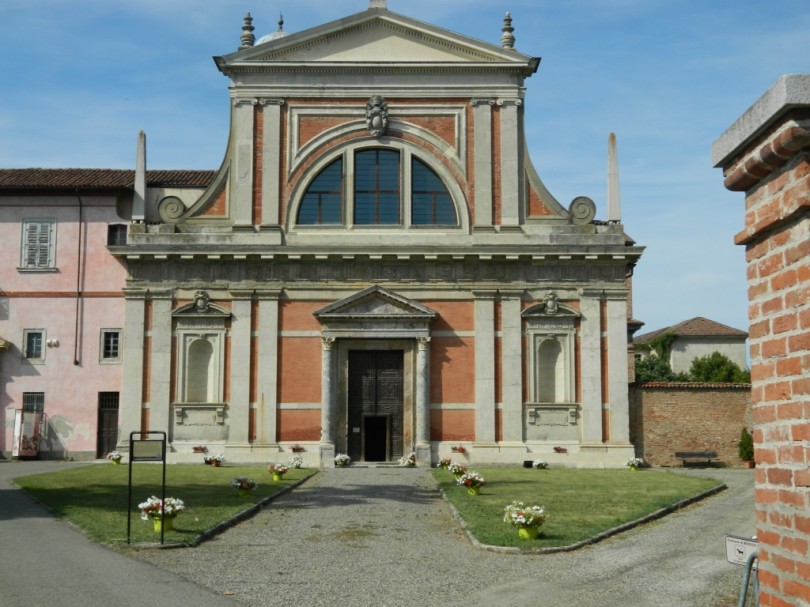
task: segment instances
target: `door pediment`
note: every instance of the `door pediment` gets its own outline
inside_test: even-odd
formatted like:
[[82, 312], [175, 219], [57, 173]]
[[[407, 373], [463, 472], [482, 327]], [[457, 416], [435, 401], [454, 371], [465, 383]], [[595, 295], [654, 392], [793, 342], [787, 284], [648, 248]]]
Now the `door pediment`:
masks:
[[383, 338], [421, 338], [429, 336], [429, 325], [436, 316], [436, 312], [426, 306], [383, 288], [375, 285], [313, 312], [323, 326], [324, 337]]

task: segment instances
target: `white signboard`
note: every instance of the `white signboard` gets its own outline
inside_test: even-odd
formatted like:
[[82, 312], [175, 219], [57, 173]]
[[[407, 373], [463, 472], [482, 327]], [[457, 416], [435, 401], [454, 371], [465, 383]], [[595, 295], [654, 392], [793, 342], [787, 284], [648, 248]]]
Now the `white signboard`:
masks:
[[726, 553], [728, 562], [734, 564], [745, 565], [750, 555], [757, 550], [758, 547], [756, 539], [726, 535]]

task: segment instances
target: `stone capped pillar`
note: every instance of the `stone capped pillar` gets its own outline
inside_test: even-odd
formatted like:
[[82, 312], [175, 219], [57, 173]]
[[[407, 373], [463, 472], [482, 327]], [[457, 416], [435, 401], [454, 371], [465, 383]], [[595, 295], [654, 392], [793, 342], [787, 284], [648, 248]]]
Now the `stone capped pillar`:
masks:
[[228, 412], [228, 449], [249, 447], [250, 385], [251, 353], [251, 324], [252, 290], [231, 290], [232, 308], [230, 350], [230, 392]]
[[810, 604], [810, 550], [806, 547], [810, 524], [807, 509], [810, 499], [810, 417], [810, 380], [806, 377], [810, 350], [810, 75], [784, 75], [713, 144], [713, 163], [722, 169], [727, 189], [745, 193], [745, 226], [735, 237], [735, 243], [746, 247], [750, 326], [749, 330], [756, 473], [755, 498], [758, 522], [760, 605], [789, 605]]
[[150, 289], [150, 294], [152, 309], [152, 324], [149, 332], [151, 345], [149, 353], [150, 362], [149, 369], [149, 383], [150, 387], [149, 406], [150, 410], [148, 430], [165, 431], [171, 441], [171, 431], [170, 403], [172, 399], [170, 392], [172, 349], [172, 314], [173, 295], [172, 291], [157, 292]]

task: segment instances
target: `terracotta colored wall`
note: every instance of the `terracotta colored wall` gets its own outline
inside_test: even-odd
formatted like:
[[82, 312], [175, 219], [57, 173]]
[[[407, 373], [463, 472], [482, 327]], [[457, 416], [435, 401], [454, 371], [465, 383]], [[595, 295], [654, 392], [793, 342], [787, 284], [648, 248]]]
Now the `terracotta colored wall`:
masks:
[[320, 339], [310, 338], [286, 338], [280, 339], [278, 352], [279, 390], [279, 403], [321, 403], [321, 368], [322, 344]]
[[433, 337], [430, 344], [431, 348], [430, 360], [431, 368], [430, 402], [435, 403], [474, 403], [475, 395], [474, 368], [475, 361], [473, 340], [469, 338], [447, 337]]
[[750, 386], [743, 384], [711, 384], [652, 382], [630, 387], [630, 440], [636, 447], [636, 454], [651, 464], [657, 466], [680, 466], [682, 462], [674, 457], [675, 451], [716, 451], [720, 462], [727, 466], [740, 466], [737, 446], [743, 426], [750, 429], [752, 424]]
[[280, 441], [312, 441], [320, 439], [320, 429], [321, 413], [319, 409], [317, 410], [279, 410], [277, 420], [278, 436]]
[[430, 416], [430, 430], [431, 440], [436, 441], [467, 441], [474, 440], [475, 436], [475, 412], [471, 410], [432, 410]]

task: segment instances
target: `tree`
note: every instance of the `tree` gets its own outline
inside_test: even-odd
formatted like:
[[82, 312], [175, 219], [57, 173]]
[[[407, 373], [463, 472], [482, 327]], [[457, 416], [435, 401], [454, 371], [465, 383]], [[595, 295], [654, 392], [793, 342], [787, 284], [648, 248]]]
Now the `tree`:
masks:
[[676, 378], [668, 361], [660, 356], [654, 355], [650, 355], [635, 361], [635, 370], [636, 382], [640, 383], [656, 381], [671, 381]]
[[713, 352], [712, 354], [694, 359], [691, 364], [689, 374], [691, 381], [718, 383], [750, 383], [750, 374], [747, 370], [743, 370], [726, 356], [719, 352]]

